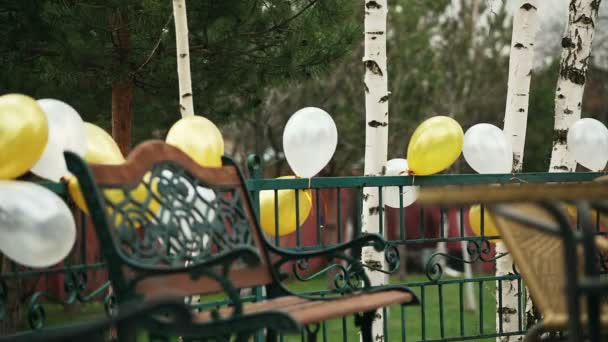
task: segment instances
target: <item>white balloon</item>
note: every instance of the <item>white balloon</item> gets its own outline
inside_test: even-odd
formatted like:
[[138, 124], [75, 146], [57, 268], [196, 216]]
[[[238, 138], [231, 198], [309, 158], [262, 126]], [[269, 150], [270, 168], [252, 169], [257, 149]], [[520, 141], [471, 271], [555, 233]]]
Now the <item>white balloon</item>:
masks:
[[51, 99], [36, 100], [46, 114], [49, 128], [49, 136], [47, 144], [41, 157], [31, 170], [35, 174], [41, 177], [54, 181], [58, 181], [64, 176], [69, 175], [64, 157], [63, 152], [67, 150], [75, 153], [82, 157], [86, 150], [86, 129], [83, 121], [75, 109], [62, 101]]
[[76, 233], [76, 227], [72, 213], [62, 199], [51, 191], [35, 183], [16, 181], [0, 181], [0, 251], [9, 258], [22, 265], [39, 268], [52, 266], [65, 258], [69, 253], [75, 243]]
[[[212, 222], [215, 218], [216, 213], [214, 207], [214, 203], [216, 199], [216, 194], [213, 189], [198, 185], [195, 192], [193, 184], [186, 177], [174, 176], [172, 171], [166, 169], [161, 171], [161, 175], [187, 191], [183, 195], [183, 197], [187, 203], [191, 203], [199, 212], [207, 222]], [[178, 200], [171, 204], [174, 208], [180, 208], [182, 204]]]
[[385, 176], [407, 176], [409, 172], [409, 168], [408, 161], [405, 159], [400, 158], [396, 158], [387, 161], [385, 168]]
[[[388, 187], [384, 187], [382, 200], [384, 205], [395, 208], [400, 208], [400, 198], [403, 198], [402, 203], [403, 207], [407, 207], [416, 201], [418, 195], [419, 187], [417, 186], [403, 186], [401, 192], [399, 186], [392, 186]], [[385, 176], [407, 176], [409, 172], [408, 160], [396, 158], [388, 161], [385, 168]]]
[[465, 134], [463, 150], [464, 157], [468, 164], [477, 172], [481, 174], [498, 174], [509, 173], [512, 171], [513, 157], [512, 145], [504, 132], [496, 126], [485, 123], [473, 125]]
[[[214, 221], [216, 217], [216, 211], [214, 207], [216, 198], [215, 190], [201, 186], [196, 186], [196, 192], [189, 179], [182, 177], [174, 177], [173, 172], [166, 169], [161, 172], [162, 176], [170, 180], [187, 191], [182, 195], [187, 203], [191, 203], [200, 215], [193, 215], [190, 222], [179, 221], [179, 225], [186, 240], [193, 241], [200, 238], [193, 235], [190, 228], [193, 223], [210, 223]], [[206, 233], [202, 237], [202, 247], [207, 246], [211, 239], [210, 235]], [[165, 211], [165, 216], [160, 218], [163, 224], [168, 224], [172, 215]], [[178, 201], [170, 204], [175, 208], [179, 208], [183, 205]], [[197, 255], [197, 252], [192, 255]]]
[[328, 113], [321, 109], [313, 107], [307, 107], [298, 111], [291, 116], [286, 125], [283, 134], [283, 147], [286, 159], [292, 170], [296, 175], [302, 178], [310, 178], [314, 176], [322, 170], [332, 158], [337, 146], [338, 135], [336, 125], [332, 118]]
[[[208, 222], [214, 221], [216, 213], [213, 205], [216, 199], [216, 195], [214, 190], [208, 188], [197, 186], [196, 190], [198, 195], [194, 204], [195, 208], [206, 218]], [[208, 205], [211, 204], [211, 206]]]
[[[215, 220], [216, 214], [213, 204], [216, 198], [216, 195], [214, 190], [197, 185], [196, 190], [197, 195], [195, 195], [191, 188], [188, 188], [188, 199], [191, 193], [194, 197], [194, 206], [204, 218], [204, 222], [210, 223]], [[211, 239], [210, 231], [208, 231], [203, 233], [200, 243], [199, 248], [207, 249]], [[181, 224], [180, 226], [187, 240], [199, 239], [199, 237], [193, 237], [189, 224]], [[195, 251], [191, 254], [195, 257], [199, 252]]]
[[608, 130], [602, 122], [591, 118], [585, 118], [579, 120], [569, 129], [567, 137], [568, 148], [569, 154], [573, 157], [576, 162], [593, 171], [603, 171], [608, 161]]

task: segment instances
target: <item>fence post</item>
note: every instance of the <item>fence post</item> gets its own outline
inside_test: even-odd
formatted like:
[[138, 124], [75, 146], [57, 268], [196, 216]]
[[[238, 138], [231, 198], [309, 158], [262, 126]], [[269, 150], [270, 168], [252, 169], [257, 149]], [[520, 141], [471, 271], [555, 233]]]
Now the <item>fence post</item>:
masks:
[[[247, 160], [247, 165], [249, 173], [251, 179], [258, 179], [262, 178], [262, 169], [261, 160], [259, 156], [255, 155], [250, 155]], [[259, 216], [260, 209], [259, 200], [259, 191], [250, 191], [250, 192], [256, 217]], [[256, 287], [253, 289], [256, 302], [264, 300], [264, 289], [261, 287]], [[261, 332], [255, 335], [255, 342], [264, 342], [264, 332]]]

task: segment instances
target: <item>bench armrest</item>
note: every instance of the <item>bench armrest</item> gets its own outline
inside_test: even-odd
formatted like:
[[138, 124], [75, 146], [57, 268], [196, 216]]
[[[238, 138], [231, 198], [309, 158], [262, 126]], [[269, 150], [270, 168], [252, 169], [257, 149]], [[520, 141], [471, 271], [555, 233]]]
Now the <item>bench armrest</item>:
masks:
[[368, 246], [369, 247], [373, 247], [379, 252], [384, 250], [388, 244], [384, 238], [377, 234], [368, 234], [347, 242], [338, 245], [334, 245], [326, 248], [321, 247], [318, 249], [306, 251], [294, 251], [283, 248], [277, 247], [266, 241], [267, 246], [271, 253], [280, 255], [282, 257], [288, 260], [295, 260], [305, 258], [322, 257], [349, 250], [356, 249]]
[[[280, 271], [281, 267], [287, 264], [291, 264], [292, 273], [299, 281], [308, 281], [319, 277], [330, 272], [335, 272], [334, 281], [334, 287], [338, 293], [350, 293], [371, 288], [371, 284], [365, 270], [388, 274], [392, 273], [399, 268], [399, 254], [395, 245], [390, 244], [379, 235], [375, 234], [369, 234], [342, 244], [316, 250], [304, 251], [294, 251], [274, 246], [267, 242], [267, 246], [273, 261], [273, 269], [277, 275]], [[385, 251], [385, 258], [388, 265], [388, 269], [383, 269], [381, 264], [360, 261], [360, 252], [363, 247], [372, 247], [378, 252]], [[311, 273], [307, 272], [310, 258], [327, 258], [330, 264], [319, 271]], [[282, 285], [280, 280], [285, 278], [280, 276], [277, 282], [285, 293], [293, 294]]]

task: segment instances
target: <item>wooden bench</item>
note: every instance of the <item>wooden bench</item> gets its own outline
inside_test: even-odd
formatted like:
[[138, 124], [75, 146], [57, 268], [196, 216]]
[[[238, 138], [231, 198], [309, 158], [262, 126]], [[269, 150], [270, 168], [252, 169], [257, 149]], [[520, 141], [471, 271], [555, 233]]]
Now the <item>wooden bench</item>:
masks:
[[[224, 158], [224, 166], [216, 168], [201, 167], [179, 150], [160, 141], [149, 141], [139, 145], [122, 165], [89, 165], [75, 154], [66, 152], [67, 167], [77, 178], [93, 221], [119, 309], [122, 305], [146, 302], [163, 298], [175, 298], [222, 293], [229, 299], [230, 305], [222, 309], [200, 312], [187, 324], [157, 319], [153, 333], [203, 339], [231, 335], [242, 341], [266, 328], [267, 340], [275, 340], [278, 333], [298, 333], [304, 328], [313, 340], [319, 323], [353, 314], [365, 341], [372, 341], [371, 325], [377, 309], [394, 304], [415, 304], [419, 301], [408, 288], [400, 286], [371, 287], [365, 270], [374, 270], [351, 256], [366, 245], [381, 250], [390, 248], [379, 235], [367, 235], [355, 240], [321, 250], [298, 252], [279, 248], [271, 244], [261, 232], [242, 175], [230, 159]], [[296, 295], [286, 288], [280, 268], [289, 263], [303, 264], [316, 257], [325, 258], [339, 270], [336, 292], [329, 296]], [[268, 298], [262, 302], [245, 303], [239, 295], [239, 289], [265, 286]], [[118, 333], [125, 339], [133, 338], [128, 322], [118, 326]]]
[[[499, 187], [477, 186], [429, 189], [421, 193], [421, 202], [451, 206], [464, 205], [482, 202], [487, 205], [503, 241], [512, 256], [517, 269], [526, 283], [535, 304], [543, 316], [541, 322], [530, 328], [525, 337], [525, 342], [552, 339], [552, 336], [543, 336], [546, 332], [567, 331], [568, 341], [606, 341], [608, 325], [608, 279], [601, 277], [599, 263], [605, 263], [608, 250], [608, 239], [597, 235], [596, 220], [591, 219], [591, 210], [608, 215], [608, 183], [589, 182], [580, 184], [511, 185]], [[577, 204], [577, 221], [569, 215], [562, 200]], [[578, 220], [579, 231], [573, 226]], [[598, 258], [599, 254], [604, 254], [603, 259]]]

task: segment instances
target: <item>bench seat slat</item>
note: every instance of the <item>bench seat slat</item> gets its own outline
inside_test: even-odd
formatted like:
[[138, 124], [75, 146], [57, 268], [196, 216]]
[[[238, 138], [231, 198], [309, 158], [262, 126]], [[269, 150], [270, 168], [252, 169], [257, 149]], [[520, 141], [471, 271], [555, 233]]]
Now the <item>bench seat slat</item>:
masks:
[[[243, 308], [244, 314], [250, 314], [270, 310], [276, 310], [289, 313], [296, 321], [302, 325], [312, 324], [345, 316], [357, 313], [369, 311], [395, 304], [406, 304], [411, 303], [416, 299], [412, 293], [398, 290], [390, 290], [370, 293], [365, 293], [342, 297], [334, 299], [320, 300], [311, 300], [295, 296], [284, 297], [258, 302], [245, 304]], [[210, 312], [203, 312], [196, 315], [196, 321], [200, 323], [208, 322], [212, 319]], [[222, 318], [227, 318], [233, 312], [232, 308], [224, 308], [219, 310], [219, 313]]]

